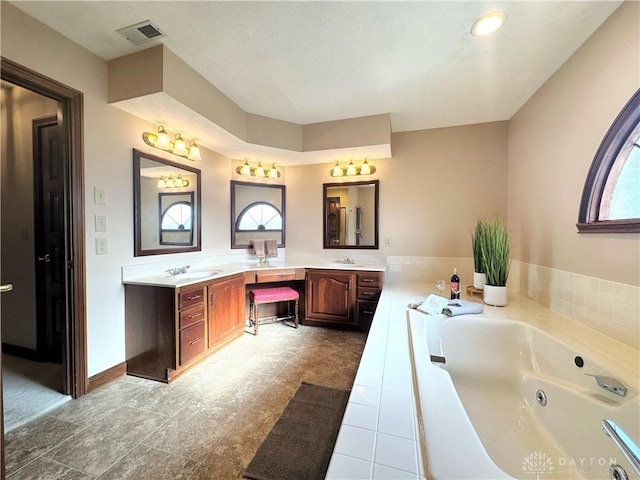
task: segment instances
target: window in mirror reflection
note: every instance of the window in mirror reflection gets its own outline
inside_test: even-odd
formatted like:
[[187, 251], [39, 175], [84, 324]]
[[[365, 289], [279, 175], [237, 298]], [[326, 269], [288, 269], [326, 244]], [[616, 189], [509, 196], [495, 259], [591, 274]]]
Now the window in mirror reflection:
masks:
[[251, 231], [262, 231], [267, 230], [278, 231], [282, 229], [282, 216], [279, 210], [273, 205], [267, 202], [257, 202], [248, 206], [241, 212], [237, 222], [236, 231], [240, 231], [244, 232]]
[[[192, 192], [188, 194], [177, 193], [159, 194], [161, 218], [160, 244], [165, 245], [191, 245], [193, 238], [193, 196]], [[174, 201], [165, 207], [162, 202], [172, 202], [171, 197], [176, 197], [177, 201]]]

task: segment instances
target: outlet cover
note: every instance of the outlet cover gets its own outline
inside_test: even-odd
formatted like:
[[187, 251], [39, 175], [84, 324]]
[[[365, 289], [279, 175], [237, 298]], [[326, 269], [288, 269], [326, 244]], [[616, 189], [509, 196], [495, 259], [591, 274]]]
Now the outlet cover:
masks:
[[95, 215], [95, 231], [98, 232], [107, 232], [107, 219], [106, 215]]
[[105, 238], [95, 238], [96, 255], [104, 255], [108, 253], [108, 246], [107, 239]]
[[97, 204], [106, 205], [107, 203], [106, 189], [98, 187], [94, 187], [94, 203]]

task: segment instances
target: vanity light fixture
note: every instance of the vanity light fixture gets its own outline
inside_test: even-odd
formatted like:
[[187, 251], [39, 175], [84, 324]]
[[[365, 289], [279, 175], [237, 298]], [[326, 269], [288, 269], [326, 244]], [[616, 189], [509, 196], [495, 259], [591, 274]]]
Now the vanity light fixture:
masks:
[[182, 188], [186, 187], [191, 183], [187, 180], [182, 178], [182, 175], [179, 175], [175, 178], [171, 175], [166, 178], [162, 176], [158, 179], [157, 186], [158, 189], [165, 188]]
[[506, 20], [507, 15], [503, 12], [492, 12], [481, 17], [474, 23], [471, 29], [471, 34], [475, 36], [482, 36], [490, 34], [496, 31], [502, 27]]
[[243, 165], [236, 167], [236, 173], [242, 176], [251, 176], [255, 177], [276, 179], [281, 176], [281, 172], [276, 167], [275, 163], [273, 163], [271, 168], [265, 168], [259, 161], [257, 166], [252, 166], [246, 158]]
[[165, 126], [159, 125], [157, 133], [144, 132], [142, 136], [145, 143], [150, 146], [160, 149], [193, 161], [197, 161], [201, 160], [200, 150], [197, 144], [192, 140], [187, 148], [186, 142], [180, 133], [176, 133], [174, 141], [171, 141], [167, 132], [164, 127]]
[[347, 166], [346, 169], [340, 165], [339, 161], [336, 161], [336, 163], [331, 169], [329, 173], [332, 177], [351, 176], [366, 175], [370, 175], [376, 172], [376, 167], [368, 163], [367, 159], [360, 165], [355, 165], [352, 159]]

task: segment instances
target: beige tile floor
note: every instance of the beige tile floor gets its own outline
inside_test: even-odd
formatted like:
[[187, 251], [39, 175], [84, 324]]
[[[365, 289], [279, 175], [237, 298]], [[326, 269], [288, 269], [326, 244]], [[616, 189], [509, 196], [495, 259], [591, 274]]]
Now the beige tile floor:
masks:
[[258, 337], [246, 334], [169, 385], [131, 377], [123, 377], [77, 400], [70, 402], [7, 434], [5, 438], [7, 477], [12, 480], [77, 480], [182, 479], [186, 480], [239, 479], [259, 446], [302, 381], [346, 389], [351, 388], [366, 339], [365, 334], [302, 326], [296, 329], [277, 323], [261, 327]]

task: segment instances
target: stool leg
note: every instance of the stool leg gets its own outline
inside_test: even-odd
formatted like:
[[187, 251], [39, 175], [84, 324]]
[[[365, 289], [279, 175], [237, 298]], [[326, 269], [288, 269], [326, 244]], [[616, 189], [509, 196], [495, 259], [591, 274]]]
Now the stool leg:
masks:
[[258, 307], [257, 303], [254, 303], [253, 313], [254, 319], [254, 335], [257, 336], [258, 334]]
[[295, 327], [297, 330], [299, 321], [298, 314], [298, 301], [296, 298], [295, 303], [295, 310], [294, 308], [295, 320], [294, 318]]

